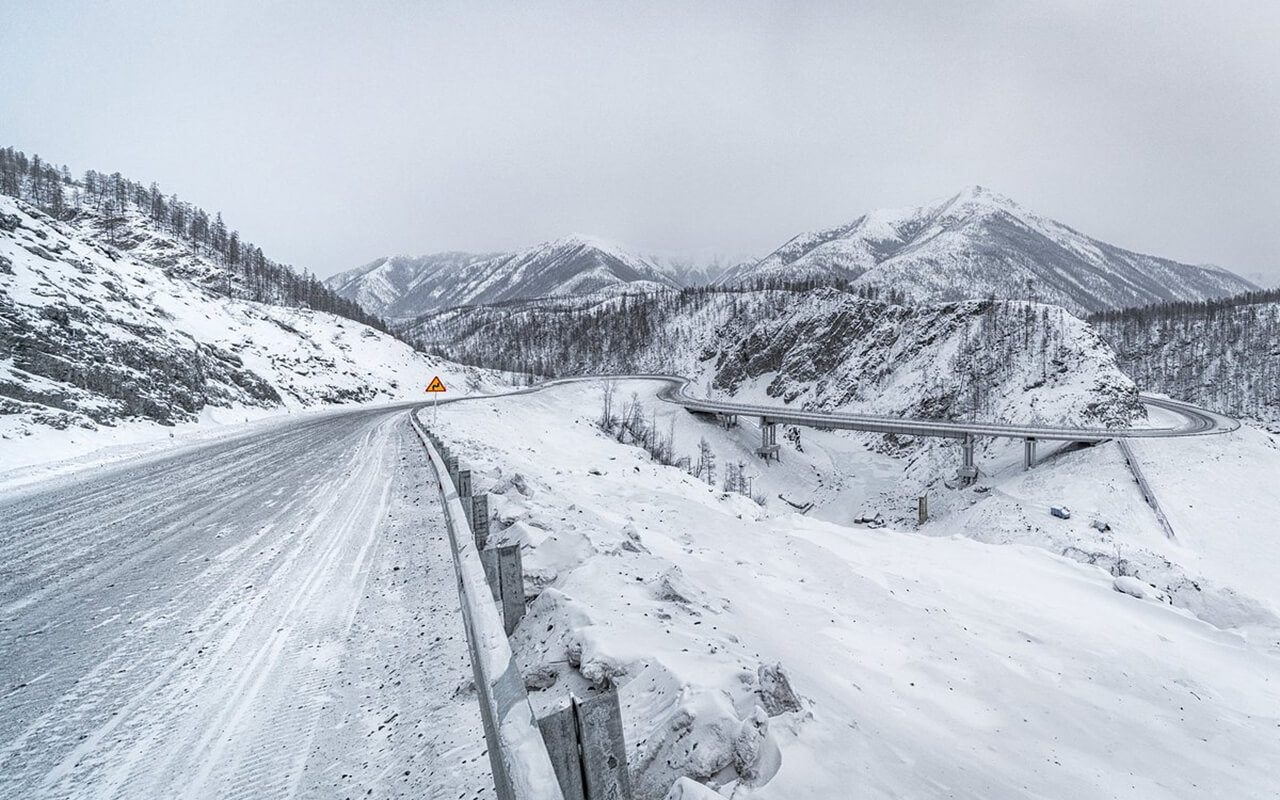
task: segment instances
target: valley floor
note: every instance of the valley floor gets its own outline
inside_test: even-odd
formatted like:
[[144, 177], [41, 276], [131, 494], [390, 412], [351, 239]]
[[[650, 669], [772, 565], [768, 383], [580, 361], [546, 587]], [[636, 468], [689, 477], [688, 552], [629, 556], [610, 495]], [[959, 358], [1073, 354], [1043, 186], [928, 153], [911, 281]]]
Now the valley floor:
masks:
[[376, 409], [280, 421], [248, 435], [183, 447], [176, 452], [0, 491], [0, 798], [265, 797], [351, 797], [476, 798], [492, 794], [447, 540], [424, 453], [411, 435], [404, 410]]

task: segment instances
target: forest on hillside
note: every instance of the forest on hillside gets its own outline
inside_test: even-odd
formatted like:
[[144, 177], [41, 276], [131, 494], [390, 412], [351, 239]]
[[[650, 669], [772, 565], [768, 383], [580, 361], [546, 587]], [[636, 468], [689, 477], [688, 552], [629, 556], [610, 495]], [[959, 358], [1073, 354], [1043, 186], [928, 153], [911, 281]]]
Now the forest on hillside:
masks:
[[1280, 288], [1206, 301], [1165, 303], [1092, 315], [1089, 320], [1116, 352], [1121, 367], [1143, 390], [1160, 392], [1227, 413], [1273, 423], [1280, 422]]
[[60, 221], [77, 222], [91, 216], [101, 232], [101, 241], [119, 249], [129, 249], [129, 226], [136, 221], [188, 244], [196, 254], [212, 259], [221, 269], [217, 279], [202, 282], [206, 288], [233, 297], [277, 305], [300, 307], [336, 314], [386, 331], [385, 323], [352, 301], [337, 295], [314, 276], [267, 258], [261, 248], [245, 240], [225, 223], [220, 212], [212, 214], [172, 193], [167, 195], [154, 183], [147, 185], [127, 179], [119, 173], [105, 174], [90, 169], [77, 179], [64, 164], [60, 167], [39, 157], [8, 147], [0, 149], [0, 193], [24, 201]]
[[[1063, 309], [1036, 303], [981, 300], [922, 306], [904, 306], [829, 288], [802, 290], [728, 290], [703, 288], [609, 297], [548, 299], [456, 309], [424, 317], [401, 333], [424, 350], [461, 363], [552, 377], [616, 373], [704, 375], [714, 389], [735, 393], [746, 382], [764, 379], [768, 394], [789, 403], [801, 398], [824, 407], [909, 412], [936, 418], [998, 418], [1018, 394], [1081, 379], [1090, 391], [1078, 400], [1083, 417], [1104, 424], [1124, 424], [1135, 408], [1121, 383], [1110, 380], [1110, 354], [1097, 335]], [[1047, 406], [1029, 413], [1045, 413], [1047, 422], [1064, 409]]]

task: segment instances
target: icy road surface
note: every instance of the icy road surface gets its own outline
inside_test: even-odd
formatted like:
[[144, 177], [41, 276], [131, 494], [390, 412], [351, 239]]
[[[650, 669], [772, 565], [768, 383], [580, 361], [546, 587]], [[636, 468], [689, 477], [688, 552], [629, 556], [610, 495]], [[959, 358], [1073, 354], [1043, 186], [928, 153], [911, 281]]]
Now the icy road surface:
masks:
[[407, 412], [383, 409], [291, 422], [247, 437], [0, 496], [0, 798], [315, 797], [481, 797], [492, 793], [446, 535], [424, 454], [409, 430]]

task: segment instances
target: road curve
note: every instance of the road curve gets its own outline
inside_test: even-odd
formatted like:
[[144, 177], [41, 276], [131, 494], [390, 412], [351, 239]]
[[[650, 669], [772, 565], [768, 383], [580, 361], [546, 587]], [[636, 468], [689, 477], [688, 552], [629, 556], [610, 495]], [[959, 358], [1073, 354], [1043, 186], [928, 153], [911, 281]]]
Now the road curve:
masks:
[[585, 376], [554, 379], [517, 392], [525, 393], [560, 384], [589, 381], [641, 379], [666, 382], [668, 386], [659, 396], [663, 400], [695, 412], [733, 414], [766, 418], [774, 422], [812, 427], [848, 429], [885, 433], [952, 438], [963, 438], [967, 435], [1027, 439], [1095, 442], [1118, 438], [1161, 438], [1226, 433], [1240, 428], [1239, 420], [1187, 403], [1140, 394], [1142, 404], [1177, 414], [1185, 420], [1184, 424], [1174, 427], [1130, 428], [1092, 428], [1026, 425], [994, 422], [909, 418], [806, 410], [780, 406], [754, 405], [689, 395], [688, 390], [693, 381], [687, 377], [659, 374]]

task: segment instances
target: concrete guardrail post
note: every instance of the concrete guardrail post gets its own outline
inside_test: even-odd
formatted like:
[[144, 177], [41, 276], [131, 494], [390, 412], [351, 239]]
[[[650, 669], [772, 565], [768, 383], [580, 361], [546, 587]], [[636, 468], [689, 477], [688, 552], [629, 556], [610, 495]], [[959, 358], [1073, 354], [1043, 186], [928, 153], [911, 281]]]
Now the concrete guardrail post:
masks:
[[474, 497], [472, 501], [472, 527], [477, 549], [483, 550], [487, 543], [489, 535], [489, 518], [488, 495], [483, 493]]
[[509, 637], [526, 612], [522, 565], [519, 545], [512, 545], [479, 551], [484, 569], [494, 601], [501, 603], [503, 624], [505, 632]]
[[498, 548], [498, 573], [505, 631], [509, 637], [526, 611], [521, 555], [518, 543]]
[[631, 800], [632, 795], [627, 768], [625, 743], [622, 729], [620, 707], [616, 690], [584, 700], [572, 697], [569, 706], [537, 720], [566, 800]]
[[487, 582], [490, 588], [492, 599], [497, 603], [501, 598], [501, 590], [497, 549], [478, 549]]
[[[480, 585], [487, 581], [481, 558], [475, 549], [469, 521], [456, 493], [445, 488], [444, 459], [425, 441], [440, 488], [440, 494], [458, 586], [462, 617], [497, 800], [562, 800], [559, 782], [506, 636], [498, 634], [505, 626], [495, 605], [483, 595], [492, 593], [491, 588]], [[411, 416], [411, 423], [421, 436], [421, 425]]]
[[470, 525], [473, 518], [472, 475], [471, 470], [467, 469], [459, 469], [455, 483], [468, 525]]

